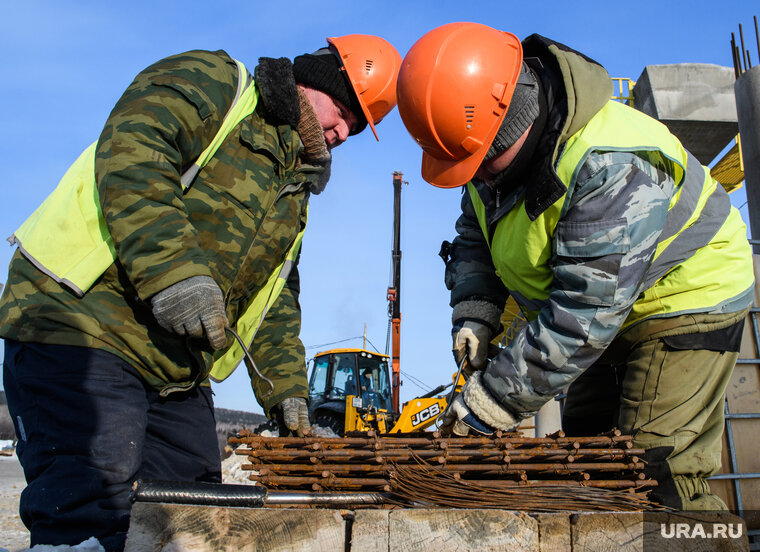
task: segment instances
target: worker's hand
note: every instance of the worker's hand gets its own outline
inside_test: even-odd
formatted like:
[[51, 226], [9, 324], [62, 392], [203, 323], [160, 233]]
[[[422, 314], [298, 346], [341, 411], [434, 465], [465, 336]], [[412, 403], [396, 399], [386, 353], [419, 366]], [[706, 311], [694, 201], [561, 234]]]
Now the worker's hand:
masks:
[[470, 434], [491, 435], [497, 430], [512, 431], [519, 425], [520, 420], [494, 399], [490, 393], [483, 385], [481, 380], [482, 372], [475, 372], [465, 384], [462, 391], [445, 412], [440, 429], [444, 435], [466, 436]]
[[306, 399], [299, 397], [289, 397], [280, 402], [278, 406], [281, 411], [283, 421], [288, 430], [296, 433], [300, 438], [311, 433], [311, 425], [309, 420], [308, 407]]
[[487, 363], [487, 355], [491, 332], [490, 328], [485, 324], [471, 320], [467, 320], [460, 324], [455, 325], [452, 330], [453, 344], [453, 352], [458, 366], [467, 353], [470, 362], [464, 366], [463, 373], [467, 379], [473, 371], [484, 369]]
[[225, 311], [224, 300], [222, 292], [214, 280], [208, 276], [194, 276], [174, 284], [155, 295], [152, 300], [153, 313], [160, 326], [177, 334], [200, 338], [206, 336], [212, 348], [216, 350], [225, 348], [227, 340], [224, 328], [229, 324]]

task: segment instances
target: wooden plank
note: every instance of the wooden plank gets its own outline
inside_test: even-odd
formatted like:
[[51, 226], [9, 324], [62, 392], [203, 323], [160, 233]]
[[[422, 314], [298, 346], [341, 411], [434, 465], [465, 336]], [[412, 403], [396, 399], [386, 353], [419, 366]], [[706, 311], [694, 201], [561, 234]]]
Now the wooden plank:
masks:
[[643, 548], [643, 513], [582, 513], [572, 515], [570, 519], [572, 528], [571, 539], [573, 552], [641, 552]]
[[476, 552], [494, 551], [527, 552], [539, 552], [538, 529], [538, 521], [527, 514], [513, 511], [486, 509], [410, 509], [390, 511], [389, 550], [396, 552], [457, 552], [471, 551]]
[[338, 510], [231, 508], [169, 504], [135, 503], [132, 511], [125, 552], [154, 552], [183, 550], [197, 552], [283, 552], [295, 550], [308, 550], [312, 552], [332, 552], [345, 550], [345, 538], [346, 524]]
[[571, 550], [571, 535], [570, 514], [551, 513], [553, 514], [532, 514], [538, 523], [539, 537], [539, 548], [540, 552], [554, 552]]
[[355, 551], [370, 552], [387, 552], [390, 550], [389, 545], [389, 536], [390, 510], [380, 510], [364, 509], [366, 510], [355, 510], [351, 531], [350, 549]]

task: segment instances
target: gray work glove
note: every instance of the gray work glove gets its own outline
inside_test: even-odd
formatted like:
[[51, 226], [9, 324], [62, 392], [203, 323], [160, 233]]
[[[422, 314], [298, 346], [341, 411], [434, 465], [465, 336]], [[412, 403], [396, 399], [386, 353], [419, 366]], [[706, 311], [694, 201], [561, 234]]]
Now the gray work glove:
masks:
[[309, 420], [308, 407], [306, 399], [299, 397], [290, 397], [285, 399], [277, 405], [281, 411], [282, 419], [285, 425], [289, 431], [295, 432], [300, 438], [311, 433], [311, 425]]
[[473, 371], [484, 369], [488, 360], [487, 358], [488, 348], [491, 336], [491, 329], [486, 324], [471, 320], [467, 320], [460, 324], [454, 326], [452, 330], [453, 346], [453, 350], [456, 362], [460, 364], [466, 353], [469, 358], [469, 364], [465, 365], [464, 374], [468, 378]]
[[460, 393], [445, 412], [440, 429], [444, 435], [466, 436], [471, 434], [492, 435], [496, 430], [513, 431], [521, 421], [492, 397], [491, 393], [482, 385], [482, 372], [475, 372], [467, 381]]
[[156, 294], [152, 299], [153, 313], [160, 326], [179, 335], [200, 338], [206, 336], [212, 348], [216, 350], [224, 348], [227, 342], [225, 327], [229, 325], [226, 315], [223, 294], [214, 280], [208, 276], [194, 276], [174, 284]]

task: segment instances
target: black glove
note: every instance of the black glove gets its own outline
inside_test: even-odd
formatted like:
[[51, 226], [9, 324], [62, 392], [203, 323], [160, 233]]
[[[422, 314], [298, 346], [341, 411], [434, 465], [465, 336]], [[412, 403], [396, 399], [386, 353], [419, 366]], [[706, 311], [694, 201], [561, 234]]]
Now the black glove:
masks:
[[160, 326], [181, 336], [187, 335], [198, 338], [206, 336], [212, 348], [216, 350], [224, 348], [227, 342], [225, 327], [229, 325], [226, 315], [223, 294], [214, 280], [208, 276], [194, 276], [172, 285], [158, 293], [152, 298], [153, 313]]

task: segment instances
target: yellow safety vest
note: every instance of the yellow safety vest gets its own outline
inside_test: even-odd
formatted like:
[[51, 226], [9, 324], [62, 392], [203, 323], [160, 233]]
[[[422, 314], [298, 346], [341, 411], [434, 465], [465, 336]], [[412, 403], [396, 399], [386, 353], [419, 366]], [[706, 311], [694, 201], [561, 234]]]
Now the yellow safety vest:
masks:
[[[82, 297], [116, 259], [116, 251], [101, 210], [95, 176], [95, 161], [96, 141], [87, 148], [69, 168], [55, 189], [8, 240], [12, 244], [16, 244], [23, 255], [41, 271]], [[220, 129], [192, 166], [183, 173], [181, 180], [182, 189], [189, 188], [199, 171], [211, 159], [227, 136], [241, 121], [254, 112], [258, 98], [258, 93], [243, 63], [235, 59], [238, 69], [238, 86], [236, 95], [224, 118]], [[305, 227], [297, 236], [287, 253], [286, 258], [273, 272], [263, 287], [259, 289], [236, 323], [236, 332], [250, 345], [268, 310], [281, 292], [300, 249]], [[244, 354], [238, 343], [233, 343], [214, 364], [210, 375], [219, 382], [229, 376], [238, 365]], [[49, 236], [65, 236], [66, 244], [64, 248]]]
[[[579, 171], [592, 151], [659, 151], [675, 164], [677, 188], [671, 200], [665, 226], [660, 236], [652, 263], [646, 275], [642, 294], [635, 303], [623, 327], [649, 317], [689, 312], [707, 312], [741, 298], [753, 284], [754, 279], [745, 226], [737, 210], [732, 207], [726, 193], [704, 168], [660, 122], [618, 102], [610, 101], [580, 130], [568, 139], [557, 167], [557, 174], [568, 190], [572, 190]], [[498, 221], [491, 238], [487, 225], [485, 207], [472, 183], [468, 183], [468, 190], [482, 231], [489, 246], [496, 272], [530, 321], [535, 319], [548, 298], [554, 280], [550, 262], [554, 235], [568, 196], [567, 192], [533, 221], [529, 219], [522, 200]], [[726, 267], [719, 264], [724, 259], [735, 260], [730, 277], [725, 274]], [[608, 254], [628, 252], [614, 249], [621, 246], [611, 242]], [[577, 257], [569, 251], [558, 253]]]

